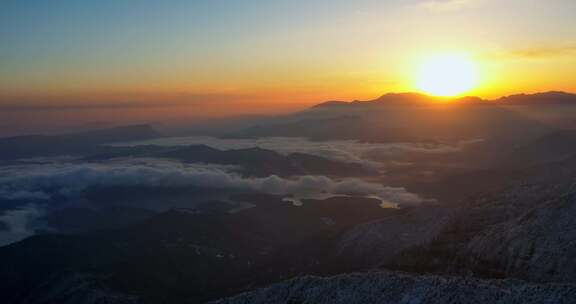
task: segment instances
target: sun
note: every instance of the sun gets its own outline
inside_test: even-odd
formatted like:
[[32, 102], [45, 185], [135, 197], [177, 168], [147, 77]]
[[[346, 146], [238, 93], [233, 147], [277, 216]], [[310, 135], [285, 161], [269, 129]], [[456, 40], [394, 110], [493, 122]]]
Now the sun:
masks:
[[416, 87], [420, 90], [431, 95], [446, 97], [458, 96], [469, 91], [478, 85], [478, 75], [476, 63], [467, 56], [462, 54], [441, 54], [428, 57], [423, 61], [416, 74]]

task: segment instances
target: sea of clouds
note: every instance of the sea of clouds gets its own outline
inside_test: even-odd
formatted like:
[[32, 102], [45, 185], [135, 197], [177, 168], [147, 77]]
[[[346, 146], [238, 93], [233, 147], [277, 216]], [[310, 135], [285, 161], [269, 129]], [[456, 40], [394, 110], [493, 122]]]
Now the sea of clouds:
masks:
[[266, 177], [244, 177], [238, 173], [238, 167], [207, 164], [187, 164], [176, 161], [140, 158], [126, 158], [100, 162], [86, 162], [58, 159], [13, 165], [0, 166], [0, 200], [9, 201], [17, 201], [21, 204], [13, 209], [0, 212], [0, 223], [3, 227], [0, 231], [0, 245], [10, 243], [33, 234], [35, 229], [39, 227], [38, 219], [51, 210], [53, 201], [65, 199], [71, 207], [82, 204], [82, 196], [85, 190], [92, 188], [104, 189], [117, 186], [184, 187], [194, 187], [212, 190], [220, 195], [224, 192], [255, 192], [288, 196], [286, 201], [298, 204], [303, 199], [327, 198], [333, 196], [359, 196], [379, 199], [383, 206], [403, 206], [420, 204], [428, 200], [401, 187], [391, 187], [357, 178], [348, 178], [336, 179], [325, 176], [300, 176], [292, 178], [285, 178], [274, 175]]
[[289, 195], [300, 198], [314, 197], [321, 194], [350, 195], [377, 197], [383, 201], [401, 205], [422, 203], [423, 199], [416, 194], [410, 193], [401, 187], [390, 187], [356, 178], [335, 179], [324, 176], [300, 176], [293, 178], [283, 178], [275, 175], [259, 178], [244, 177], [237, 173], [234, 167], [205, 164], [186, 164], [175, 161], [148, 159], [122, 159], [107, 162], [91, 163], [80, 163], [74, 162], [22, 165], [0, 167], [0, 198], [36, 201], [50, 199], [56, 195], [67, 197], [79, 195], [89, 187], [129, 186], [182, 187], [190, 186], [214, 189], [244, 190], [254, 192]]
[[[16, 207], [0, 209], [0, 245], [13, 242], [33, 234], [40, 225], [37, 220], [50, 211], [55, 201], [65, 199], [69, 207], [82, 204], [82, 195], [88, 189], [120, 186], [181, 187], [193, 187], [212, 190], [221, 195], [228, 192], [256, 192], [286, 196], [285, 201], [299, 205], [305, 199], [322, 199], [334, 196], [356, 196], [376, 198], [386, 207], [417, 205], [431, 200], [410, 192], [402, 187], [392, 187], [359, 178], [345, 178], [337, 179], [325, 176], [301, 176], [285, 178], [274, 175], [258, 178], [241, 176], [238, 167], [209, 164], [187, 164], [177, 161], [140, 158], [115, 159], [101, 162], [84, 162], [66, 156], [46, 159], [23, 160], [18, 164], [0, 166], [0, 200], [17, 202]], [[338, 161], [359, 163], [385, 172], [386, 166], [394, 163], [400, 156], [424, 154], [431, 155], [441, 155], [461, 152], [481, 140], [464, 141], [450, 144], [444, 143], [368, 143], [351, 140], [325, 141], [313, 141], [303, 138], [276, 137], [253, 139], [228, 139], [205, 136], [163, 138], [145, 141], [116, 144], [124, 146], [153, 145], [168, 146], [205, 145], [222, 150], [251, 148], [258, 147], [288, 154], [297, 152], [320, 156]]]

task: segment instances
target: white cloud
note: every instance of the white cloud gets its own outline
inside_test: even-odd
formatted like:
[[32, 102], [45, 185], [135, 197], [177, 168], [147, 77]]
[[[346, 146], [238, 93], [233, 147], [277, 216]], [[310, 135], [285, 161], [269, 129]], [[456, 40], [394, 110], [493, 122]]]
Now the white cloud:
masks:
[[189, 165], [176, 162], [132, 159], [97, 164], [75, 163], [47, 164], [4, 167], [0, 169], [0, 197], [7, 198], [18, 196], [31, 199], [42, 199], [56, 194], [70, 197], [77, 195], [89, 187], [124, 186], [146, 185], [150, 186], [183, 187], [191, 186], [230, 190], [253, 191], [274, 194], [294, 195], [296, 199], [316, 197], [321, 194], [344, 195], [352, 194], [362, 196], [377, 197], [383, 201], [400, 205], [409, 204], [418, 204], [426, 200], [415, 194], [411, 193], [400, 187], [387, 187], [379, 184], [351, 178], [337, 180], [324, 176], [304, 176], [288, 179], [273, 175], [265, 178], [245, 178], [226, 167], [209, 165]]
[[6, 245], [18, 241], [34, 234], [35, 232], [35, 223], [37, 219], [41, 217], [44, 213], [40, 209], [33, 205], [28, 205], [20, 208], [4, 212], [0, 217], [0, 221], [6, 226], [7, 230], [0, 230], [0, 246]]

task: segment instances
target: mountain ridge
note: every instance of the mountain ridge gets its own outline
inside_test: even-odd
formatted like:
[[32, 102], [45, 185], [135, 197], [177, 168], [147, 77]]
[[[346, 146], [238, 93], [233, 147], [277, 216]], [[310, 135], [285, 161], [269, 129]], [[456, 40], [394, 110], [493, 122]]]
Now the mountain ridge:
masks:
[[476, 96], [466, 96], [449, 98], [433, 96], [415, 92], [387, 93], [375, 99], [362, 101], [360, 100], [348, 101], [332, 100], [320, 103], [309, 108], [316, 109], [337, 107], [339, 108], [346, 107], [394, 105], [395, 106], [412, 106], [436, 104], [444, 104], [448, 103], [453, 104], [496, 105], [533, 105], [556, 104], [576, 104], [576, 94], [560, 91], [549, 91], [530, 94], [523, 93], [504, 96], [494, 99], [486, 99]]

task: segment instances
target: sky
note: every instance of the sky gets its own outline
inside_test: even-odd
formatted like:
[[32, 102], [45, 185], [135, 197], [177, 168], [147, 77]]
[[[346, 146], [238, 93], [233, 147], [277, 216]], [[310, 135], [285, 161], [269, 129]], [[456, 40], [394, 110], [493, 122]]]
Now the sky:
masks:
[[289, 109], [330, 99], [371, 99], [388, 92], [414, 91], [414, 74], [420, 59], [431, 54], [446, 52], [464, 52], [474, 59], [480, 70], [480, 84], [468, 94], [490, 98], [514, 93], [559, 90], [576, 92], [576, 4], [574, 0], [360, 0], [353, 1], [303, 0], [277, 1], [251, 0], [51, 0], [0, 0], [0, 106], [8, 109], [43, 108], [91, 108], [190, 105], [201, 107], [196, 111], [252, 112], [264, 109]]

